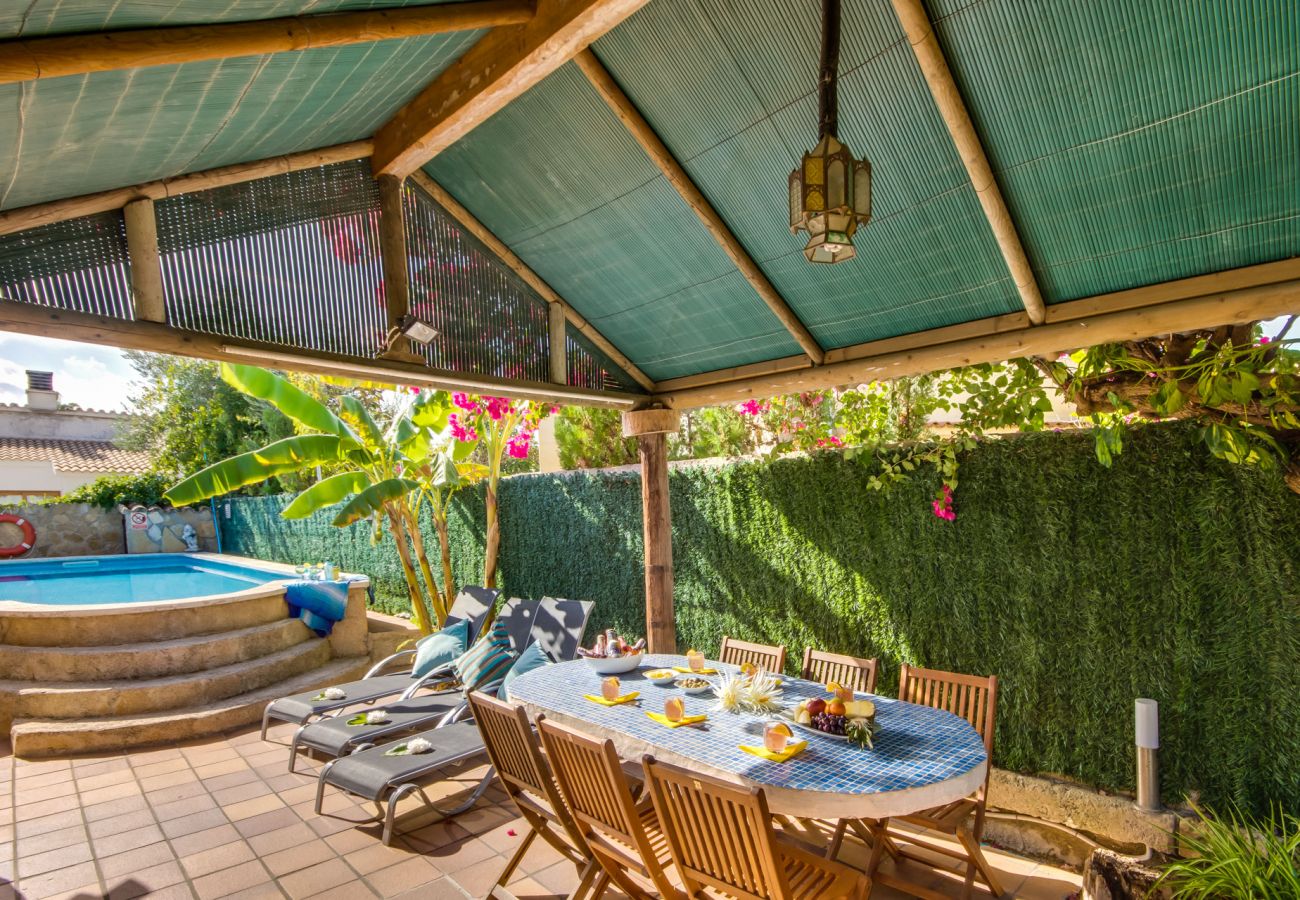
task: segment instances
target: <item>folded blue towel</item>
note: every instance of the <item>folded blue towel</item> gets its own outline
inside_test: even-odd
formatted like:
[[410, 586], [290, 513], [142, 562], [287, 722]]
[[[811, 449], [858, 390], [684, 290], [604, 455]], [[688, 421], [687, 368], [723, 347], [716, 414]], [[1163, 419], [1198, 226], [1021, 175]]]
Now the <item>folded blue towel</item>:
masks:
[[331, 633], [333, 624], [343, 619], [346, 613], [350, 581], [320, 581], [294, 580], [286, 582], [286, 598], [291, 618], [301, 618], [308, 627], [322, 637]]

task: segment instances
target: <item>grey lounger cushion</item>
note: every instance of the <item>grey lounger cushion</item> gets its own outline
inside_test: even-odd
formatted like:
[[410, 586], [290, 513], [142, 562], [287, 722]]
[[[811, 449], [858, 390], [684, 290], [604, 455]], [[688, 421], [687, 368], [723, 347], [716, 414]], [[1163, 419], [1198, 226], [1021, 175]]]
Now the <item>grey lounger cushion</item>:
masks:
[[[416, 780], [441, 767], [483, 753], [485, 747], [476, 724], [470, 720], [451, 724], [337, 759], [322, 776], [325, 782], [370, 800], [381, 800], [391, 787]], [[430, 742], [434, 748], [430, 753], [388, 757], [386, 751], [415, 737], [420, 737]]]
[[364, 703], [400, 694], [411, 687], [412, 679], [408, 672], [391, 675], [381, 675], [335, 686], [345, 691], [345, 699], [313, 701], [313, 697], [320, 695], [323, 691], [319, 689], [278, 699], [272, 702], [275, 717], [287, 721], [304, 722], [315, 716], [353, 704]]
[[554, 661], [567, 661], [576, 658], [578, 649], [582, 643], [590, 611], [593, 605], [592, 601], [584, 601], [544, 597], [540, 604], [533, 630], [533, 638]]
[[[461, 692], [421, 695], [382, 706], [390, 720], [382, 724], [351, 726], [346, 723], [355, 713], [346, 712], [330, 718], [322, 719], [304, 727], [296, 739], [298, 746], [312, 748], [334, 756], [344, 756], [352, 747], [366, 743], [373, 743], [382, 738], [405, 731], [431, 726], [448, 713], [462, 705], [464, 701]], [[364, 715], [369, 710], [357, 710], [354, 715]]]

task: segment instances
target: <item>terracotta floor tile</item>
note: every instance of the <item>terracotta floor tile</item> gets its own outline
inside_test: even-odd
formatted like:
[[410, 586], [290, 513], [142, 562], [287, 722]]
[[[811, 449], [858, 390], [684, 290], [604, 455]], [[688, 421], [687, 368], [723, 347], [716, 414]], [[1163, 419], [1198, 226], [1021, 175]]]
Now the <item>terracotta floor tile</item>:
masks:
[[181, 857], [191, 856], [206, 850], [240, 840], [242, 837], [232, 824], [227, 823], [170, 839], [170, 844], [176, 856]]
[[404, 833], [403, 837], [407, 839], [415, 846], [424, 851], [442, 846], [468, 837], [468, 833], [453, 822], [449, 821], [444, 821], [409, 831]]
[[125, 813], [118, 816], [100, 819], [88, 823], [87, 827], [92, 838], [141, 827], [156, 823], [152, 811], [146, 808]]
[[497, 881], [507, 862], [506, 858], [498, 857], [493, 857], [463, 869], [449, 876], [453, 880], [470, 895], [474, 897], [484, 897]]
[[193, 767], [195, 774], [202, 778], [213, 777], [246, 770], [250, 768], [243, 759], [237, 758]]
[[20, 841], [24, 838], [70, 827], [81, 823], [81, 813], [77, 810], [69, 810], [52, 815], [24, 820], [18, 819], [16, 827], [16, 834]]
[[445, 877], [423, 885], [395, 894], [387, 895], [392, 900], [475, 900], [449, 878]]
[[387, 866], [397, 865], [411, 858], [414, 854], [406, 848], [387, 847], [371, 838], [365, 847], [353, 851], [345, 855], [345, 861], [360, 874], [364, 876]]
[[84, 793], [91, 790], [135, 781], [135, 774], [128, 768], [121, 768], [90, 776], [84, 778], [79, 772], [76, 778], [77, 791]]
[[224, 811], [230, 820], [236, 822], [276, 810], [286, 806], [278, 797], [271, 795], [265, 795], [223, 806]]
[[331, 847], [322, 840], [317, 839], [296, 845], [291, 845], [279, 851], [261, 854], [261, 859], [273, 876], [280, 878], [305, 868], [320, 865], [338, 857]]
[[73, 890], [85, 885], [98, 884], [98, 878], [93, 862], [84, 862], [72, 866], [56, 870], [34, 877], [21, 879], [21, 888], [23, 897], [34, 900]]
[[175, 861], [172, 861], [144, 868], [128, 876], [124, 876], [107, 882], [108, 891], [107, 900], [125, 900], [146, 895], [153, 897], [156, 892], [184, 882], [184, 875]]
[[[68, 891], [47, 896], [44, 900], [98, 900], [103, 895], [98, 883], [92, 883]], [[10, 890], [6, 885], [0, 885], [0, 900], [12, 900], [18, 895], [5, 892]]]
[[31, 785], [24, 781], [20, 781], [13, 793], [15, 805], [20, 806], [34, 803], [38, 803], [77, 794], [77, 784], [70, 776], [67, 781], [43, 786]]
[[[292, 824], [249, 837], [247, 842], [260, 857], [314, 841], [318, 839], [317, 834], [301, 821], [296, 821]], [[332, 852], [338, 852], [332, 848]]]
[[359, 880], [354, 880], [311, 896], [311, 900], [360, 900], [360, 898], [372, 898], [376, 896], [372, 890], [363, 882]]
[[325, 840], [337, 853], [346, 854], [358, 849], [371, 845], [376, 842], [373, 836], [360, 829], [349, 829], [326, 837]]
[[190, 878], [194, 879], [256, 859], [256, 855], [244, 840], [240, 839], [221, 845], [209, 848], [181, 858], [180, 864]]
[[356, 820], [332, 816], [316, 816], [308, 812], [304, 820], [322, 838], [327, 837], [340, 832], [357, 829], [376, 835], [380, 832], [380, 826], [371, 818], [366, 818], [359, 816]]
[[259, 781], [258, 775], [253, 770], [249, 769], [202, 779], [204, 787], [210, 792], [215, 793], [227, 788]]
[[[191, 773], [170, 773], [162, 778], [173, 779], [173, 783], [154, 787], [149, 787], [142, 784], [147, 802], [154, 807], [181, 800], [203, 795], [207, 793], [204, 783]], [[175, 776], [184, 776], [178, 780]]]
[[161, 823], [162, 830], [168, 838], [175, 838], [217, 827], [229, 823], [223, 812], [219, 809], [208, 809], [195, 814], [172, 819]]
[[41, 773], [30, 773], [26, 770], [20, 770], [19, 784], [20, 788], [33, 788], [50, 787], [67, 783], [74, 783], [74, 771], [71, 766]]
[[143, 757], [133, 754], [127, 758], [131, 761], [132, 767], [138, 780], [178, 772], [184, 772], [189, 770], [189, 764], [182, 756], [178, 755], [168, 759], [152, 762], [139, 762]]
[[259, 861], [254, 860], [195, 879], [191, 883], [197, 896], [202, 900], [210, 900], [270, 882], [271, 878]]
[[235, 826], [244, 837], [249, 838], [270, 831], [288, 826], [301, 821], [291, 808], [280, 808], [236, 822]]
[[317, 788], [314, 784], [304, 784], [285, 789], [274, 790], [285, 804], [295, 807], [305, 803], [313, 804]]
[[340, 858], [334, 857], [319, 864], [285, 875], [278, 880], [280, 888], [291, 898], [304, 898], [331, 889], [342, 883], [355, 879], [355, 874]]
[[82, 805], [89, 806], [109, 801], [138, 796], [143, 793], [138, 785], [133, 781], [129, 783], [119, 784], [87, 791], [79, 791]]
[[152, 807], [155, 815], [160, 822], [164, 822], [180, 817], [189, 817], [207, 811], [217, 809], [218, 804], [205, 792], [197, 795], [159, 804]]
[[246, 888], [224, 896], [221, 900], [283, 900], [285, 895], [275, 882], [266, 882], [261, 884]]
[[512, 881], [508, 886], [508, 890], [515, 895], [516, 900], [561, 900], [565, 895], [556, 893], [543, 886], [530, 876], [525, 876]]
[[100, 837], [93, 838], [93, 843], [96, 853], [104, 856], [108, 856], [146, 846], [163, 840], [164, 836], [160, 828], [156, 825], [149, 825], [121, 832], [108, 834]]
[[446, 844], [441, 847], [431, 849], [425, 853], [426, 858], [447, 874], [453, 875], [484, 860], [498, 855], [480, 839], [469, 837]]
[[88, 843], [88, 836], [85, 827], [79, 823], [68, 827], [25, 838], [22, 842], [22, 851], [24, 856], [28, 856], [65, 847], [79, 843]]
[[422, 886], [439, 878], [442, 874], [435, 865], [420, 857], [414, 857], [400, 864], [382, 869], [367, 876], [366, 881], [382, 896], [388, 896]]
[[29, 854], [24, 851], [20, 842], [17, 863], [17, 873], [20, 883], [24, 883], [29, 878], [92, 860], [93, 857], [90, 844], [83, 842], [39, 853]]
[[173, 861], [177, 858], [172, 848], [165, 840], [111, 856], [97, 855], [101, 877], [108, 879], [127, 875], [142, 868]]
[[21, 821], [44, 817], [57, 813], [80, 809], [81, 803], [79, 797], [74, 793], [60, 797], [38, 800], [13, 807], [12, 817], [16, 820]]
[[563, 862], [534, 873], [530, 876], [548, 890], [565, 895], [569, 894], [577, 885], [579, 880], [578, 872], [571, 863]]
[[116, 816], [147, 808], [147, 802], [142, 794], [109, 801], [92, 805], [83, 805], [83, 813], [87, 821], [93, 821]]

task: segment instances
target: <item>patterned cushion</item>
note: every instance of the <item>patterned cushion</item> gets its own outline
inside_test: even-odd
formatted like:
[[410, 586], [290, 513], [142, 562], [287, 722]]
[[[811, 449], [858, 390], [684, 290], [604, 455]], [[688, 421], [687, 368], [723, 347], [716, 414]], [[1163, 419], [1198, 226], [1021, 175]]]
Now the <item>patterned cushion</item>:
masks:
[[451, 663], [466, 694], [480, 686], [503, 677], [512, 665], [516, 657], [512, 650], [506, 623], [497, 619], [491, 629], [463, 654]]

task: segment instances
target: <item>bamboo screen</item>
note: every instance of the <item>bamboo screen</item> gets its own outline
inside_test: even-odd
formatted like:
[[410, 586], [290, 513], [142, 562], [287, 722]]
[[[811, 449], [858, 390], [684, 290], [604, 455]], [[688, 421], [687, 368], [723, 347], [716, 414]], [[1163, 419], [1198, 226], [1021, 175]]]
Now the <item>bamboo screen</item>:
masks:
[[637, 393], [645, 393], [644, 388], [630, 377], [603, 352], [569, 323], [566, 327], [566, 345], [568, 383], [594, 389], [613, 390]]
[[123, 214], [119, 209], [56, 223], [0, 237], [0, 297], [50, 307], [126, 319], [132, 318], [129, 270]]
[[356, 357], [372, 357], [383, 347], [386, 325], [378, 235], [378, 191], [365, 160], [298, 171], [163, 200], [155, 204], [168, 320], [174, 327]]

